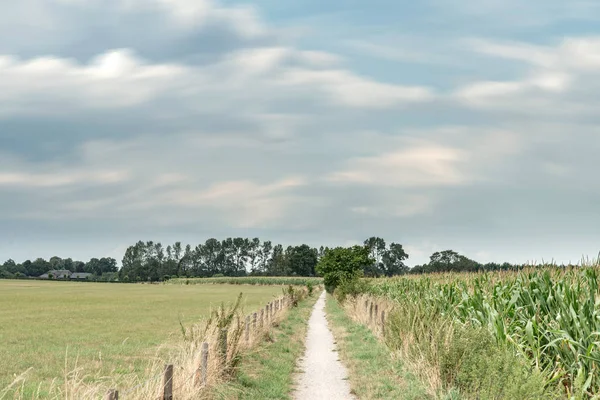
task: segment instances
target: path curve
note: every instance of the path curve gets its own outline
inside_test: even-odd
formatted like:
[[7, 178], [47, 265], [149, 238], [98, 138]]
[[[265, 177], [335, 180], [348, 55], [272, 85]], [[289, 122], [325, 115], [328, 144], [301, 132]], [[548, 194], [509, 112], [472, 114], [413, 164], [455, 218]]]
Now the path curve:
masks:
[[316, 303], [308, 323], [308, 331], [306, 341], [306, 351], [299, 365], [302, 372], [297, 376], [296, 384], [295, 400], [316, 400], [320, 399], [337, 400], [352, 400], [357, 398], [351, 394], [350, 385], [346, 379], [347, 375], [346, 369], [338, 359], [338, 354], [336, 349], [333, 335], [329, 329], [325, 315], [325, 302], [326, 294], [324, 290]]

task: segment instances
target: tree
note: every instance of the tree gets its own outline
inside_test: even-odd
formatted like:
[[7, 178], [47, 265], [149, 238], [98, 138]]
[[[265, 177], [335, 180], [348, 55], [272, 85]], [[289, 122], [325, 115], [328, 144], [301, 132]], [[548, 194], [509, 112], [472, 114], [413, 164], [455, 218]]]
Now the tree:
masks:
[[370, 256], [370, 251], [368, 247], [357, 245], [349, 248], [337, 247], [333, 249], [327, 249], [322, 257], [316, 267], [317, 272], [324, 277], [324, 283], [326, 288], [329, 292], [333, 292], [338, 285], [344, 281], [358, 279], [362, 274], [364, 267], [373, 263], [374, 261]]
[[27, 271], [29, 276], [39, 276], [49, 271], [50, 271], [51, 267], [49, 263], [45, 260], [42, 258], [37, 258], [35, 261], [30, 263], [30, 269]]
[[408, 254], [404, 250], [401, 244], [391, 243], [389, 249], [385, 250], [382, 259], [382, 269], [384, 274], [389, 277], [392, 276], [407, 273], [409, 269], [404, 263], [404, 260], [408, 259]]
[[369, 255], [375, 261], [371, 264], [365, 266], [364, 272], [366, 276], [374, 276], [376, 277], [382, 274], [384, 269], [384, 265], [383, 261], [386, 253], [386, 244], [384, 239], [377, 237], [372, 237], [364, 241], [364, 245], [369, 249]]
[[431, 272], [464, 271], [476, 271], [482, 268], [480, 264], [452, 250], [447, 250], [433, 253], [430, 257], [430, 262], [422, 266], [422, 272], [428, 273]]
[[259, 254], [258, 269], [258, 273], [262, 275], [267, 274], [268, 267], [272, 260], [272, 256], [273, 248], [271, 241], [264, 241], [260, 249]]
[[287, 262], [282, 244], [278, 244], [273, 247], [272, 257], [271, 258], [267, 268], [267, 275], [272, 276], [282, 276], [287, 275]]
[[252, 240], [248, 241], [247, 246], [247, 257], [248, 269], [253, 276], [259, 274], [260, 267], [261, 251], [261, 244], [259, 238], [253, 238]]
[[315, 276], [315, 270], [318, 260], [318, 251], [305, 244], [302, 245], [288, 248], [287, 256], [287, 260], [290, 272], [295, 275], [302, 276]]

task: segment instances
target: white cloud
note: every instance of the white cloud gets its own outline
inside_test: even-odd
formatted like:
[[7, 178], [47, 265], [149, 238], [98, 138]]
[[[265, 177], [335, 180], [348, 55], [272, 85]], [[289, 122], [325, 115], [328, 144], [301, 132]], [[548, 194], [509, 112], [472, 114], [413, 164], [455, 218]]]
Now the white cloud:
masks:
[[475, 42], [474, 50], [494, 57], [523, 60], [532, 66], [527, 74], [519, 79], [503, 81], [488, 81], [472, 82], [453, 92], [456, 99], [470, 106], [502, 112], [512, 112], [525, 115], [574, 116], [596, 113], [597, 97], [593, 95], [598, 89], [600, 58], [600, 37], [580, 37], [578, 38], [566, 38], [553, 47], [516, 43], [499, 43], [480, 41]]
[[89, 107], [104, 108], [118, 108], [138, 105], [158, 96], [168, 90], [177, 89], [181, 82], [181, 78], [186, 74], [186, 68], [173, 65], [148, 65], [136, 59], [129, 50], [115, 50], [98, 57], [88, 65], [79, 65], [71, 60], [49, 57], [39, 58], [23, 61], [4, 56], [4, 62], [0, 64], [0, 116], [15, 113], [32, 115], [49, 113], [56, 114], [68, 113], [73, 110]]
[[410, 103], [418, 103], [430, 100], [434, 97], [430, 89], [422, 87], [387, 84], [364, 78], [343, 70], [314, 71], [301, 69], [287, 71], [281, 78], [281, 84], [299, 86], [309, 85], [328, 94], [333, 102], [353, 107], [366, 108], [385, 108]]
[[468, 181], [468, 175], [461, 171], [458, 165], [466, 156], [460, 149], [445, 147], [433, 144], [422, 144], [385, 153], [372, 157], [364, 157], [351, 160], [347, 169], [331, 174], [327, 179], [333, 182], [387, 186], [412, 187], [419, 187], [455, 185], [461, 185]]
[[63, 171], [55, 173], [35, 173], [13, 172], [0, 172], [0, 187], [42, 188], [81, 185], [111, 184], [124, 182], [128, 180], [129, 175], [127, 171], [117, 170], [96, 170], [85, 172], [71, 172]]

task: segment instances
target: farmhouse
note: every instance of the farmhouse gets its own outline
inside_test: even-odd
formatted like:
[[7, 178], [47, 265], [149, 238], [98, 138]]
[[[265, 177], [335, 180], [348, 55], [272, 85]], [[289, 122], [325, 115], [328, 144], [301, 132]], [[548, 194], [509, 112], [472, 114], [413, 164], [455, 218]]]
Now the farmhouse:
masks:
[[73, 273], [68, 270], [52, 270], [38, 277], [41, 279], [68, 279], [83, 280], [87, 280], [93, 274], [89, 273]]

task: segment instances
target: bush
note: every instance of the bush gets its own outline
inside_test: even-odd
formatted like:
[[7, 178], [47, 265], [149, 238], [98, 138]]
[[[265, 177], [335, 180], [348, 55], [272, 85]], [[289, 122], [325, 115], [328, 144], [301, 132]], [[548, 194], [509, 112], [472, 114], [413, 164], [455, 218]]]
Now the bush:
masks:
[[349, 276], [344, 276], [336, 288], [334, 294], [337, 299], [340, 303], [344, 302], [348, 296], [354, 298], [360, 294], [364, 293], [368, 287], [368, 283], [361, 279], [363, 275], [362, 271], [355, 271], [355, 273]]
[[326, 249], [323, 256], [319, 261], [316, 267], [317, 272], [323, 276], [325, 287], [328, 292], [333, 293], [338, 285], [346, 281], [351, 281], [358, 278], [357, 273], [360, 273], [365, 265], [370, 265], [374, 262], [369, 256], [369, 248], [357, 245], [349, 248], [338, 247], [333, 249]]
[[484, 400], [489, 399], [550, 399], [555, 397], [545, 389], [544, 378], [540, 373], [533, 370], [526, 361], [504, 346], [498, 345], [491, 335], [483, 329], [477, 329], [469, 327], [460, 327], [454, 335], [453, 339], [441, 353], [440, 366], [442, 377], [448, 385], [456, 388], [466, 397]]
[[308, 281], [310, 282], [307, 282], [306, 287], [307, 285], [308, 295], [311, 296], [312, 296], [314, 290], [314, 286], [313, 286], [312, 282]]

